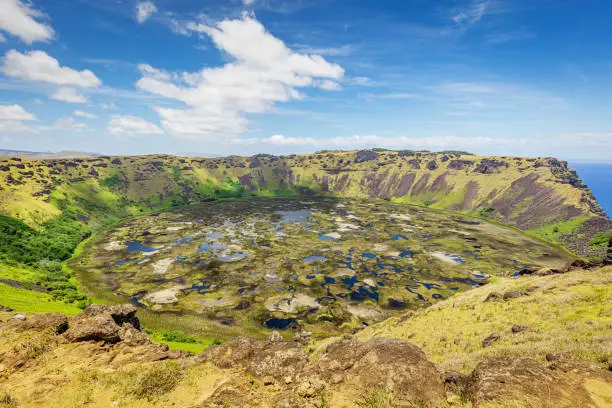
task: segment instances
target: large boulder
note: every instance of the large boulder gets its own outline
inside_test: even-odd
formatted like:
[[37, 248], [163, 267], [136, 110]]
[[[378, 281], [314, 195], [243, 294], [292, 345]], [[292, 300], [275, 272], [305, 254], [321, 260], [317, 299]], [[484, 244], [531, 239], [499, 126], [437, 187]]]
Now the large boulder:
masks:
[[395, 339], [378, 338], [365, 342], [361, 342], [354, 339], [346, 339], [330, 345], [313, 370], [313, 374], [320, 376], [323, 380], [329, 383], [338, 383], [342, 381], [341, 387], [348, 389], [364, 390], [370, 388], [383, 388], [388, 390], [394, 397], [399, 404], [411, 404], [424, 407], [441, 407], [445, 398], [444, 376], [427, 358], [424, 352], [419, 348], [411, 343]]
[[507, 357], [487, 359], [478, 364], [468, 380], [467, 394], [475, 407], [496, 405], [503, 406], [547, 406], [559, 408], [581, 407], [585, 408], [598, 406], [593, 400], [586, 385], [597, 386], [602, 389], [610, 387], [612, 375], [607, 376], [605, 370], [588, 367], [575, 363], [567, 363], [563, 366], [555, 367], [547, 367], [533, 360]]
[[[101, 341], [109, 343], [115, 343], [122, 340], [122, 335], [126, 338], [133, 340], [135, 336], [134, 331], [140, 332], [140, 323], [136, 315], [137, 309], [131, 305], [119, 305], [115, 306], [99, 305], [90, 305], [81, 313], [71, 318], [69, 322], [71, 326], [64, 335], [65, 339], [69, 342], [92, 341]], [[142, 338], [134, 341], [138, 343], [143, 341]], [[128, 327], [122, 329], [123, 325]]]

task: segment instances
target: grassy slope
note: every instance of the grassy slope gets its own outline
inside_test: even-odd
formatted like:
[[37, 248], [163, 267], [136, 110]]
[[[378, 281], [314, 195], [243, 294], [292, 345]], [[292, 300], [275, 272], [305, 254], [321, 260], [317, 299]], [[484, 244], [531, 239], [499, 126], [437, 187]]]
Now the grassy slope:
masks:
[[[406, 319], [393, 318], [363, 330], [358, 336], [363, 340], [378, 337], [389, 337], [409, 340], [423, 349], [431, 360], [448, 369], [469, 372], [483, 357], [514, 355], [543, 360], [547, 353], [569, 352], [573, 357], [591, 360], [603, 365], [612, 359], [612, 338], [609, 330], [612, 325], [612, 266], [596, 270], [576, 271], [561, 275], [515, 279], [507, 278], [496, 278], [493, 283], [458, 295], [429, 308], [409, 314]], [[511, 290], [525, 290], [535, 288], [532, 294], [503, 302], [483, 302], [491, 291], [502, 293]], [[487, 348], [482, 347], [481, 342], [492, 333], [502, 334], [502, 339]], [[512, 334], [511, 327], [516, 324], [529, 325], [528, 331]]]

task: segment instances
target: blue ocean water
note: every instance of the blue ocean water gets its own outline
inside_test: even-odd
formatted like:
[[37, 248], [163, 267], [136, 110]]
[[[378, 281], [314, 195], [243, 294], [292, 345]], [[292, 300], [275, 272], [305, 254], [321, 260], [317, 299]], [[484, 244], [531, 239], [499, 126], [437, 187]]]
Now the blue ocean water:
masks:
[[612, 162], [569, 162], [570, 166], [575, 169], [582, 180], [585, 183], [589, 186], [599, 203], [611, 218], [612, 216]]

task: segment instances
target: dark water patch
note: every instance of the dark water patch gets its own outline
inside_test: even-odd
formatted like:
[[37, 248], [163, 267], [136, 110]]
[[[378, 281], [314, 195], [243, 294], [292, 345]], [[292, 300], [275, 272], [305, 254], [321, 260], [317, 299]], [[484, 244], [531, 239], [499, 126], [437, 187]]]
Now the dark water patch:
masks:
[[388, 301], [388, 308], [396, 310], [403, 310], [407, 308], [408, 308], [408, 303], [406, 302], [390, 298]]
[[127, 248], [126, 249], [127, 252], [153, 252], [157, 250], [157, 248], [150, 247], [143, 244], [139, 241], [126, 241], [125, 244]]
[[274, 329], [283, 330], [288, 328], [293, 325], [296, 321], [296, 319], [294, 318], [272, 318], [265, 321], [265, 326], [270, 329]]
[[336, 279], [331, 277], [324, 277], [325, 282], [328, 284], [334, 284], [336, 283]]
[[404, 240], [408, 240], [408, 238], [404, 235], [392, 235], [392, 239], [395, 241]]
[[362, 255], [363, 258], [370, 259], [377, 259], [377, 257], [374, 253], [370, 252], [364, 252]]
[[353, 288], [353, 287], [358, 281], [356, 276], [351, 276], [353, 277], [341, 279], [343, 280], [341, 281], [349, 287], [349, 288]]
[[433, 288], [440, 288], [440, 285], [436, 283], [421, 282], [421, 285], [425, 287], [426, 289], [431, 290]]
[[434, 299], [439, 300], [443, 299], [443, 296], [440, 294], [436, 294], [438, 293], [432, 295], [433, 300]]
[[362, 286], [357, 289], [357, 291], [353, 291], [351, 294], [351, 299], [357, 301], [363, 300], [367, 298], [373, 299], [377, 301], [379, 300], [379, 294], [375, 292], [371, 291], [366, 288]]
[[399, 256], [402, 258], [409, 258], [414, 256], [414, 253], [410, 250], [406, 249], [406, 250], [401, 251]]
[[466, 225], [481, 225], [482, 223], [477, 221], [469, 220], [458, 220], [459, 223]]

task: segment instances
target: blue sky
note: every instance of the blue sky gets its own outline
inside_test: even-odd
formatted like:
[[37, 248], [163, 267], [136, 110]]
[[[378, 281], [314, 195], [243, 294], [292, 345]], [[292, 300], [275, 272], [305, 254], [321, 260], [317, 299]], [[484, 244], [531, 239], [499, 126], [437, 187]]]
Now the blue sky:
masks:
[[42, 151], [77, 150], [114, 154], [168, 153], [233, 154], [308, 152], [323, 149], [348, 149], [372, 147], [469, 150], [481, 154], [555, 156], [567, 159], [612, 160], [612, 32], [612, 4], [604, 1], [540, 0], [373, 1], [357, 0], [157, 0], [149, 1], [103, 0], [0, 0], [0, 148]]

